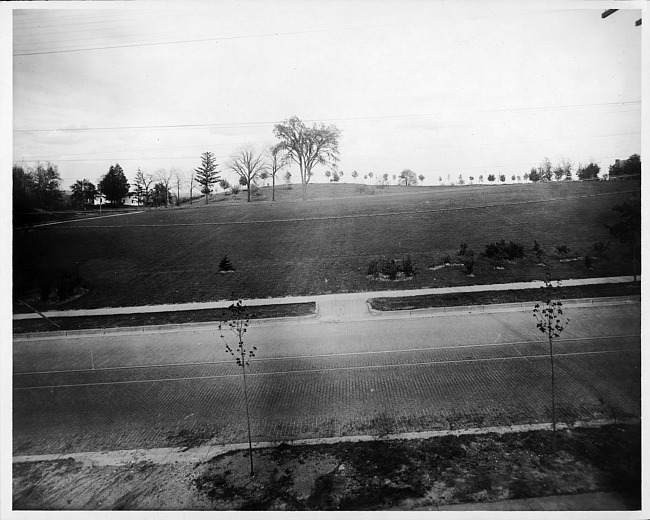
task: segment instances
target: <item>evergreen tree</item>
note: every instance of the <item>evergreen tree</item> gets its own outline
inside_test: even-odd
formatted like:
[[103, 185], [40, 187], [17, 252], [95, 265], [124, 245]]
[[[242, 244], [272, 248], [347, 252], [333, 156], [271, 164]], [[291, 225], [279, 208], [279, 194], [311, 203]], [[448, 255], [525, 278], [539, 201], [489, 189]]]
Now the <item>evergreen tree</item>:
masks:
[[117, 205], [122, 203], [122, 201], [127, 194], [130, 186], [120, 165], [116, 163], [116, 166], [110, 166], [109, 170], [99, 182], [99, 191], [105, 195], [107, 200], [112, 204]]
[[214, 154], [208, 151], [201, 155], [202, 163], [201, 167], [195, 169], [196, 174], [195, 178], [197, 183], [201, 186], [201, 193], [205, 194], [205, 202], [207, 205], [209, 195], [212, 191], [212, 186], [221, 180], [218, 174], [220, 171], [216, 171], [217, 164], [215, 161]]
[[153, 182], [153, 178], [149, 175], [145, 174], [140, 168], [138, 168], [135, 179], [135, 184], [134, 188], [138, 200], [138, 204], [148, 205], [151, 194], [151, 190], [150, 187]]

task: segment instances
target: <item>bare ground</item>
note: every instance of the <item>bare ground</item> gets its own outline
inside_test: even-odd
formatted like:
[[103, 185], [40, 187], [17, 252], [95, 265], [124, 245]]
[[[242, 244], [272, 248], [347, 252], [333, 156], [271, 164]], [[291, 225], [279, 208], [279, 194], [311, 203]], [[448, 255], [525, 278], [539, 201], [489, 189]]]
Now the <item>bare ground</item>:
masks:
[[479, 511], [483, 502], [604, 491], [622, 492], [632, 510], [640, 508], [640, 425], [616, 425], [592, 429], [583, 428], [558, 432], [556, 453], [552, 448], [552, 432], [543, 431], [522, 433], [452, 436], [410, 441], [377, 441], [313, 446], [293, 446], [282, 444], [275, 448], [253, 450], [255, 476], [251, 477], [248, 451], [236, 451], [197, 463], [164, 463], [136, 462], [125, 465], [92, 467], [70, 458], [52, 462], [18, 463], [13, 465], [13, 509], [48, 510], [345, 510], [408, 509], [472, 502]]

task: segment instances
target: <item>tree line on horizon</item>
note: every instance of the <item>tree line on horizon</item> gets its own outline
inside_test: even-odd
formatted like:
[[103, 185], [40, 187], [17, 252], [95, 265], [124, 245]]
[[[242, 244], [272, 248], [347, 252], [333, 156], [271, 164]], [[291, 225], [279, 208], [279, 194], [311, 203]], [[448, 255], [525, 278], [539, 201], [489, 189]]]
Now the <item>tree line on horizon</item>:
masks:
[[[272, 183], [272, 200], [275, 201], [275, 184], [281, 170], [293, 163], [299, 170], [303, 201], [307, 199], [307, 187], [313, 176], [313, 168], [318, 165], [330, 166], [325, 175], [329, 182], [339, 182], [345, 173], [338, 168], [340, 131], [336, 126], [316, 122], [310, 127], [294, 116], [275, 125], [272, 131], [278, 142], [261, 151], [248, 144], [236, 151], [224, 165], [225, 169], [234, 173], [238, 179], [238, 184], [233, 186], [221, 176], [214, 154], [208, 151], [200, 155], [201, 164], [193, 170], [187, 181], [181, 170], [175, 167], [168, 170], [160, 167], [151, 175], [138, 168], [132, 187], [128, 181], [121, 166], [117, 162], [94, 184], [87, 179], [77, 180], [70, 188], [69, 206], [81, 209], [94, 205], [98, 195], [113, 206], [119, 206], [130, 192], [134, 195], [139, 206], [167, 206], [174, 200], [177, 205], [184, 201], [180, 195], [181, 189], [189, 188], [189, 203], [195, 199], [194, 190], [199, 190], [207, 203], [215, 185], [219, 185], [224, 191], [230, 189], [234, 193], [241, 187], [247, 188], [247, 201], [251, 202], [251, 192], [258, 188], [259, 183], [270, 179]], [[14, 212], [26, 211], [33, 208], [50, 209], [61, 209], [66, 206], [62, 201], [61, 178], [57, 166], [49, 162], [34, 165], [13, 164], [13, 202]], [[600, 166], [593, 161], [586, 165], [579, 164], [575, 170], [571, 160], [563, 159], [554, 165], [546, 158], [522, 176], [525, 182], [541, 182], [573, 180], [574, 170], [579, 180], [599, 180]], [[609, 167], [608, 176], [614, 178], [640, 175], [641, 163], [639, 154], [634, 154], [625, 160], [617, 160]], [[401, 173], [392, 175], [393, 182], [407, 186], [413, 186], [423, 182], [425, 177], [405, 168]], [[370, 172], [363, 176], [364, 181], [375, 179], [378, 186], [384, 187], [391, 183], [389, 174], [377, 175]], [[287, 170], [283, 176], [287, 186], [291, 185], [291, 173]], [[498, 179], [494, 174], [489, 174], [486, 179], [491, 183]], [[356, 181], [361, 175], [355, 170], [350, 175]], [[466, 184], [461, 173], [458, 178], [458, 185]], [[502, 183], [506, 183], [506, 176], [500, 173], [498, 178]], [[512, 175], [512, 181], [521, 182], [521, 176]], [[449, 173], [447, 180], [451, 185], [455, 185]], [[483, 184], [484, 176], [479, 174], [478, 182]], [[474, 183], [474, 176], [469, 176], [470, 185]], [[443, 185], [443, 176], [437, 179]]]

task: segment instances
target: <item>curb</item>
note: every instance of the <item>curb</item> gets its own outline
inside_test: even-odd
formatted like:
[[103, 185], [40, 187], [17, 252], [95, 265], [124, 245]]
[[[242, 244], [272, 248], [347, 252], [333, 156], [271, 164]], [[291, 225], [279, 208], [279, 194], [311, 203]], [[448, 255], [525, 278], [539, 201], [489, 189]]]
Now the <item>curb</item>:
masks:
[[[524, 310], [528, 310], [532, 311], [537, 301], [481, 305], [465, 306], [434, 307], [405, 310], [383, 311], [372, 308], [369, 304], [371, 314], [378, 318], [414, 317], [412, 318], [431, 317], [449, 315], [472, 314], [484, 314]], [[563, 308], [574, 308], [594, 306], [608, 306], [632, 304], [639, 304], [641, 301], [641, 295], [635, 295], [631, 296], [606, 297], [562, 300]]]
[[[215, 321], [211, 322], [193, 322], [178, 324], [167, 324], [143, 326], [119, 327], [96, 329], [66, 330], [61, 331], [33, 332], [13, 334], [13, 341], [22, 341], [38, 339], [51, 339], [63, 337], [82, 337], [102, 335], [103, 336], [143, 334], [152, 334], [163, 331], [170, 331], [217, 329], [220, 322]], [[280, 317], [256, 319], [251, 320], [251, 325], [263, 326], [278, 323], [289, 323], [314, 322], [318, 316], [318, 312], [313, 314], [303, 316], [287, 317]]]
[[[349, 319], [332, 318], [331, 322], [337, 323], [378, 319], [419, 318], [453, 315], [476, 314], [485, 314], [525, 310], [533, 310], [536, 301], [526, 302], [468, 306], [435, 307], [406, 310], [384, 311], [373, 309], [367, 300], [369, 315], [350, 316]], [[101, 335], [105, 336], [143, 334], [152, 334], [165, 331], [169, 332], [187, 330], [204, 330], [218, 327], [219, 322], [207, 322], [109, 328], [39, 332], [33, 332], [13, 334], [13, 341], [16, 342], [39, 339], [53, 339], [63, 337], [85, 337]], [[564, 308], [596, 306], [609, 306], [633, 304], [638, 304], [642, 301], [640, 295], [632, 296], [607, 297], [563, 300]], [[310, 315], [293, 317], [280, 317], [251, 320], [251, 325], [260, 326], [282, 323], [297, 323], [312, 324], [329, 322], [322, 319], [319, 306], [316, 301], [316, 312]]]
[[[31, 455], [17, 455], [12, 458], [12, 464], [68, 460], [72, 459], [85, 465], [98, 466], [117, 466], [147, 462], [155, 464], [176, 463], [193, 463], [206, 461], [213, 457], [235, 451], [248, 449], [248, 443], [236, 443], [217, 445], [205, 445], [193, 448], [184, 447], [124, 450], [113, 451]], [[502, 434], [549, 430], [553, 429], [551, 423], [533, 423], [517, 425], [457, 429], [453, 430], [439, 430], [381, 435], [365, 435], [319, 438], [309, 438], [290, 440], [252, 442], [253, 449], [275, 448], [283, 444], [291, 446], [311, 446], [335, 444], [349, 442], [354, 443], [361, 442], [427, 439], [437, 437], [489, 434]], [[617, 424], [633, 425], [640, 424], [640, 419], [633, 418], [624, 420], [607, 420], [577, 421], [570, 424], [558, 422], [555, 427], [559, 430], [582, 428], [595, 428]]]

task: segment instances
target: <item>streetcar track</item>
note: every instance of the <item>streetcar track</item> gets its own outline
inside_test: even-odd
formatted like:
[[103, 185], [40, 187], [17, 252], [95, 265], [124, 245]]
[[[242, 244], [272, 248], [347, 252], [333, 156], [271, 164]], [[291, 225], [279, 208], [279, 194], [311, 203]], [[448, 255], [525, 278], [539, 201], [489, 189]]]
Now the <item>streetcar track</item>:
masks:
[[[323, 358], [357, 356], [368, 355], [397, 354], [417, 352], [430, 352], [457, 349], [488, 347], [513, 346], [540, 344], [545, 344], [547, 340], [530, 340], [526, 341], [458, 345], [438, 347], [425, 347], [396, 350], [378, 350], [361, 352], [334, 353], [286, 356], [257, 357], [252, 361], [259, 362], [268, 361], [305, 360]], [[87, 372], [96, 373], [102, 371], [129, 370], [137, 370], [161, 368], [186, 367], [225, 364], [232, 363], [230, 359], [225, 360], [143, 365], [135, 365], [111, 367], [39, 371], [25, 372], [14, 372], [14, 376], [48, 375], [82, 373]], [[555, 343], [634, 338], [640, 338], [640, 333], [631, 335], [621, 335], [575, 338], [557, 339]]]
[[[338, 367], [292, 370], [265, 372], [250, 372], [246, 375], [250, 377], [328, 372], [394, 368], [399, 368], [438, 365], [445, 365], [496, 361], [525, 360], [548, 358], [549, 354], [532, 355], [467, 359], [418, 362], [391, 364], [369, 365], [350, 367]], [[142, 383], [152, 383], [214, 379], [238, 378], [242, 375], [238, 374], [233, 374], [152, 379], [142, 380], [115, 381], [88, 383], [49, 385], [13, 388], [14, 391], [65, 388], [100, 386]], [[632, 352], [640, 352], [640, 348], [620, 349], [582, 352], [560, 353], [553, 354], [556, 357], [562, 357], [607, 354], [618, 354]]]

